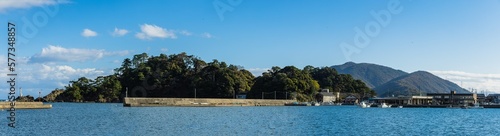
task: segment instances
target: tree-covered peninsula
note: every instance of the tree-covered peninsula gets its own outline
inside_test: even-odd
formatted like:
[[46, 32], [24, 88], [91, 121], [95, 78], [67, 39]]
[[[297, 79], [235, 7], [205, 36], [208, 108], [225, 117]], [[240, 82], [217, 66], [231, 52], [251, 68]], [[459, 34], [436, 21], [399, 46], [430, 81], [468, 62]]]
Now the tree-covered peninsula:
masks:
[[[247, 94], [247, 98], [254, 99], [289, 99], [296, 99], [299, 101], [312, 101], [315, 94], [323, 88], [327, 88], [336, 92], [347, 93], [357, 93], [361, 95], [375, 95], [374, 91], [367, 87], [362, 81], [353, 79], [352, 76], [345, 74], [338, 74], [335, 69], [328, 67], [319, 67], [307, 66], [302, 69], [297, 68], [293, 66], [288, 66], [281, 68], [276, 66], [256, 77], [253, 76], [252, 73], [240, 66], [228, 64], [222, 61], [214, 60], [208, 63], [198, 57], [184, 53], [168, 55], [164, 54], [157, 56], [150, 56], [145, 53], [134, 55], [132, 59], [128, 58], [124, 59], [120, 67], [115, 69], [114, 75], [100, 76], [94, 79], [90, 79], [83, 77], [71, 82], [62, 89], [56, 89], [50, 94], [43, 98], [48, 101], [93, 102], [120, 102], [126, 95], [129, 97], [159, 97], [182, 98], [235, 98], [237, 94]], [[263, 95], [273, 93], [275, 97], [265, 97]]]

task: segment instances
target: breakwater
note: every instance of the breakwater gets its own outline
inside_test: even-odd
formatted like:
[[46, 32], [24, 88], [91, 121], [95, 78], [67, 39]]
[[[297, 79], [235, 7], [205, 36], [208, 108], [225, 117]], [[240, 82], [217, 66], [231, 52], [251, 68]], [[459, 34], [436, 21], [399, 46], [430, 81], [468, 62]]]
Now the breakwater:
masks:
[[290, 103], [295, 101], [293, 100], [278, 100], [256, 99], [227, 99], [205, 98], [144, 98], [132, 97], [124, 98], [124, 103], [122, 104], [126, 107], [144, 107], [167, 106], [173, 106], [196, 107], [204, 107], [225, 106], [284, 106], [285, 103]]
[[[15, 104], [14, 108], [17, 109], [47, 109], [52, 108], [52, 105], [50, 104], [44, 104], [41, 102], [15, 102]], [[0, 109], [7, 109], [11, 108], [10, 103], [11, 102], [0, 102]]]

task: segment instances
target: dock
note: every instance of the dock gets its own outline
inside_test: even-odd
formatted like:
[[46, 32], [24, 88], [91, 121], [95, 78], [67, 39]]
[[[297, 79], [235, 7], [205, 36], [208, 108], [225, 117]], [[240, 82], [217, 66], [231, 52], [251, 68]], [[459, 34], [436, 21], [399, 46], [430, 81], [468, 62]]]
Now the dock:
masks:
[[[17, 109], [48, 109], [52, 108], [52, 105], [50, 104], [43, 104], [43, 102], [15, 102], [15, 104], [14, 108]], [[7, 109], [11, 108], [10, 104], [12, 104], [9, 102], [0, 102], [0, 109]]]
[[155, 98], [133, 97], [125, 97], [123, 102], [124, 107], [163, 107], [167, 106], [182, 107], [209, 107], [232, 106], [283, 106], [287, 103], [291, 103], [295, 100], [280, 100], [258, 99], [231, 99], [209, 98]]

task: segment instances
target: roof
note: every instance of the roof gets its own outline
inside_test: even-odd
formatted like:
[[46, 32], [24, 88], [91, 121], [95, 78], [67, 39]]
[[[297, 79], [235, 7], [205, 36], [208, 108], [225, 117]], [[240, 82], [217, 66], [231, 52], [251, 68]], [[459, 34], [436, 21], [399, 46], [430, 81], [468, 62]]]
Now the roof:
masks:
[[488, 97], [500, 96], [500, 94], [489, 94]]
[[[451, 95], [451, 93], [427, 93], [428, 97], [430, 95]], [[455, 93], [457, 94], [452, 94], [455, 95], [472, 95], [472, 93]]]
[[329, 92], [329, 89], [322, 89], [321, 92]]
[[357, 99], [357, 97], [351, 95], [351, 96], [346, 97], [346, 99]]
[[333, 93], [327, 92], [320, 92], [318, 93], [324, 96], [334, 96]]

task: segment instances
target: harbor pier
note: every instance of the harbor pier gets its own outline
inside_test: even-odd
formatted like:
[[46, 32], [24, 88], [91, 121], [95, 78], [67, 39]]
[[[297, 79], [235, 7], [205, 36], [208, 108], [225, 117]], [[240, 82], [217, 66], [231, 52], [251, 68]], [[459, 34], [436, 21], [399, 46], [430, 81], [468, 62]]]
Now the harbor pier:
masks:
[[[14, 108], [17, 109], [48, 109], [52, 108], [52, 105], [50, 104], [43, 104], [43, 102], [15, 102], [15, 104]], [[11, 108], [10, 104], [12, 103], [10, 102], [6, 101], [4, 102], [0, 102], [0, 109], [7, 109]]]
[[124, 107], [155, 107], [170, 106], [193, 107], [204, 107], [227, 106], [284, 106], [285, 103], [291, 103], [295, 100], [280, 100], [258, 99], [233, 99], [211, 98], [155, 98], [133, 97], [125, 97], [123, 102]]

